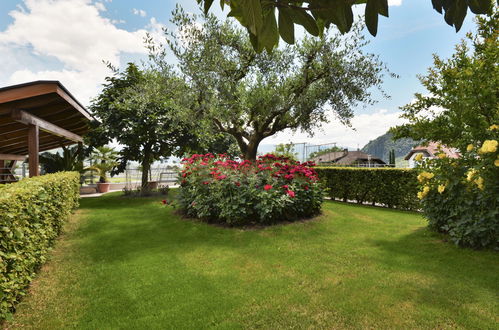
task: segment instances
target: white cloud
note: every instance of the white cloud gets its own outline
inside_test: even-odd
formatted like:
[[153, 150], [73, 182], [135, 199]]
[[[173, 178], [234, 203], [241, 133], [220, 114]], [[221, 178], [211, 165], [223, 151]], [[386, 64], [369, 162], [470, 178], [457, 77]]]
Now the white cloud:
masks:
[[357, 115], [351, 120], [352, 128], [347, 127], [338, 122], [333, 119], [330, 123], [324, 124], [322, 128], [311, 138], [305, 133], [298, 132], [294, 134], [288, 130], [266, 139], [261, 143], [266, 144], [275, 144], [293, 142], [295, 143], [306, 142], [313, 144], [335, 143], [339, 146], [354, 148], [362, 148], [365, 144], [383, 134], [391, 127], [404, 123], [404, 120], [400, 118], [401, 112], [389, 112], [384, 109], [379, 109], [372, 113], [365, 113]]
[[[101, 2], [92, 4], [92, 0], [24, 0], [23, 6], [8, 13], [14, 20], [4, 31], [0, 31], [0, 49], [7, 49], [2, 54], [9, 55], [0, 57], [0, 84], [7, 84], [20, 83], [32, 80], [43, 79], [53, 79], [60, 80], [82, 103], [87, 104], [90, 98], [96, 96], [104, 79], [110, 73], [102, 61], [108, 61], [116, 66], [120, 66], [120, 59], [123, 53], [142, 54], [148, 53], [142, 42], [147, 30], [143, 29], [131, 32], [118, 28], [108, 19], [101, 16], [98, 7]], [[155, 25], [150, 27], [156, 28], [160, 24], [155, 21]], [[24, 56], [15, 56], [20, 53]], [[35, 67], [32, 62], [38, 63]]]
[[402, 0], [389, 0], [388, 3], [389, 6], [398, 6], [402, 5]]
[[145, 11], [141, 9], [139, 9], [133, 8], [132, 11], [133, 14], [138, 15], [142, 17], [145, 17], [147, 15], [146, 11]]
[[97, 2], [93, 5], [100, 11], [106, 11], [106, 8], [103, 3], [99, 2]]

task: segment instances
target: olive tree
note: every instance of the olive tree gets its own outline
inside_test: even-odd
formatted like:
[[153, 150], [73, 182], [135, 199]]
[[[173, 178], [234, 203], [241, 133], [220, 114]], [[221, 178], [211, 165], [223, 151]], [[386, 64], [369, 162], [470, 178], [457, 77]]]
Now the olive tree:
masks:
[[[186, 13], [178, 6], [173, 13], [172, 21], [177, 27], [177, 31], [167, 31], [167, 40], [169, 47], [178, 60], [178, 67], [189, 87], [189, 109], [192, 117], [204, 121], [205, 131], [221, 132], [234, 136], [244, 159], [255, 159], [258, 147], [262, 140], [286, 129], [299, 130], [312, 134], [314, 129], [334, 118], [348, 125], [355, 107], [360, 104], [373, 104], [372, 88], [381, 90], [382, 79], [387, 70], [377, 56], [364, 52], [363, 47], [366, 43], [358, 26], [344, 36], [337, 33], [325, 33], [322, 38], [305, 38], [295, 45], [282, 48], [269, 53], [265, 52], [259, 53], [254, 50], [248, 36], [229, 21], [221, 22], [211, 14], [199, 16]], [[151, 55], [159, 67], [164, 66], [168, 49], [150, 45]]]

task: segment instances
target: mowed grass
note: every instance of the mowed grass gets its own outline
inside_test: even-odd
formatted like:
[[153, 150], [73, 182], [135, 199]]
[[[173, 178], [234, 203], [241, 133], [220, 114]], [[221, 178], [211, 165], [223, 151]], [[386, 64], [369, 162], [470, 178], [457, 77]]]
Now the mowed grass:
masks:
[[456, 248], [425, 228], [426, 224], [419, 214], [330, 202], [324, 202], [324, 215], [308, 221], [249, 230], [223, 228], [180, 218], [171, 207], [161, 207], [160, 198], [124, 198], [115, 193], [103, 197], [82, 199], [80, 209], [67, 225], [64, 234], [57, 243], [50, 261], [43, 267], [29, 294], [20, 305], [13, 321], [4, 325], [8, 328], [24, 327], [42, 329], [75, 328], [93, 329], [268, 328], [470, 328], [491, 329], [498, 327], [499, 297], [499, 258], [497, 253]]

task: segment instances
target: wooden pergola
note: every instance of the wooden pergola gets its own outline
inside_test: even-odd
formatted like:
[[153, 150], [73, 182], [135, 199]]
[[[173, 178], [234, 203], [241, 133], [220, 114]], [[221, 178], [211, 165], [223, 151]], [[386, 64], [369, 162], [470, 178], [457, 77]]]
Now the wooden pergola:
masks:
[[27, 83], [0, 88], [0, 183], [14, 181], [13, 169], [17, 161], [23, 161], [29, 156], [29, 177], [39, 176], [39, 152], [83, 142], [82, 135], [89, 131], [89, 122], [95, 119], [71, 94], [59, 81], [35, 81]]

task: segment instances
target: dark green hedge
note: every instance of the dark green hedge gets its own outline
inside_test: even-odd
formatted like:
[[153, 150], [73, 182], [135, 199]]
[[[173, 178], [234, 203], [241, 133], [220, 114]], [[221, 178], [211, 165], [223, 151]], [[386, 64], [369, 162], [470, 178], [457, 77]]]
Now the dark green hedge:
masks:
[[61, 172], [23, 180], [17, 183], [0, 186], [0, 306], [0, 320], [8, 318], [14, 310], [19, 300], [26, 292], [27, 288], [39, 267], [46, 259], [48, 251], [54, 240], [58, 235], [63, 224], [71, 212], [78, 206], [79, 192], [79, 174], [75, 172]]
[[417, 195], [418, 188], [417, 183], [417, 175], [416, 171], [409, 169], [383, 168], [362, 168], [330, 167], [317, 167], [316, 170], [319, 176], [329, 190], [328, 194], [333, 200], [354, 201], [361, 203], [380, 204], [392, 208], [411, 210], [416, 210], [420, 208], [420, 204]]

